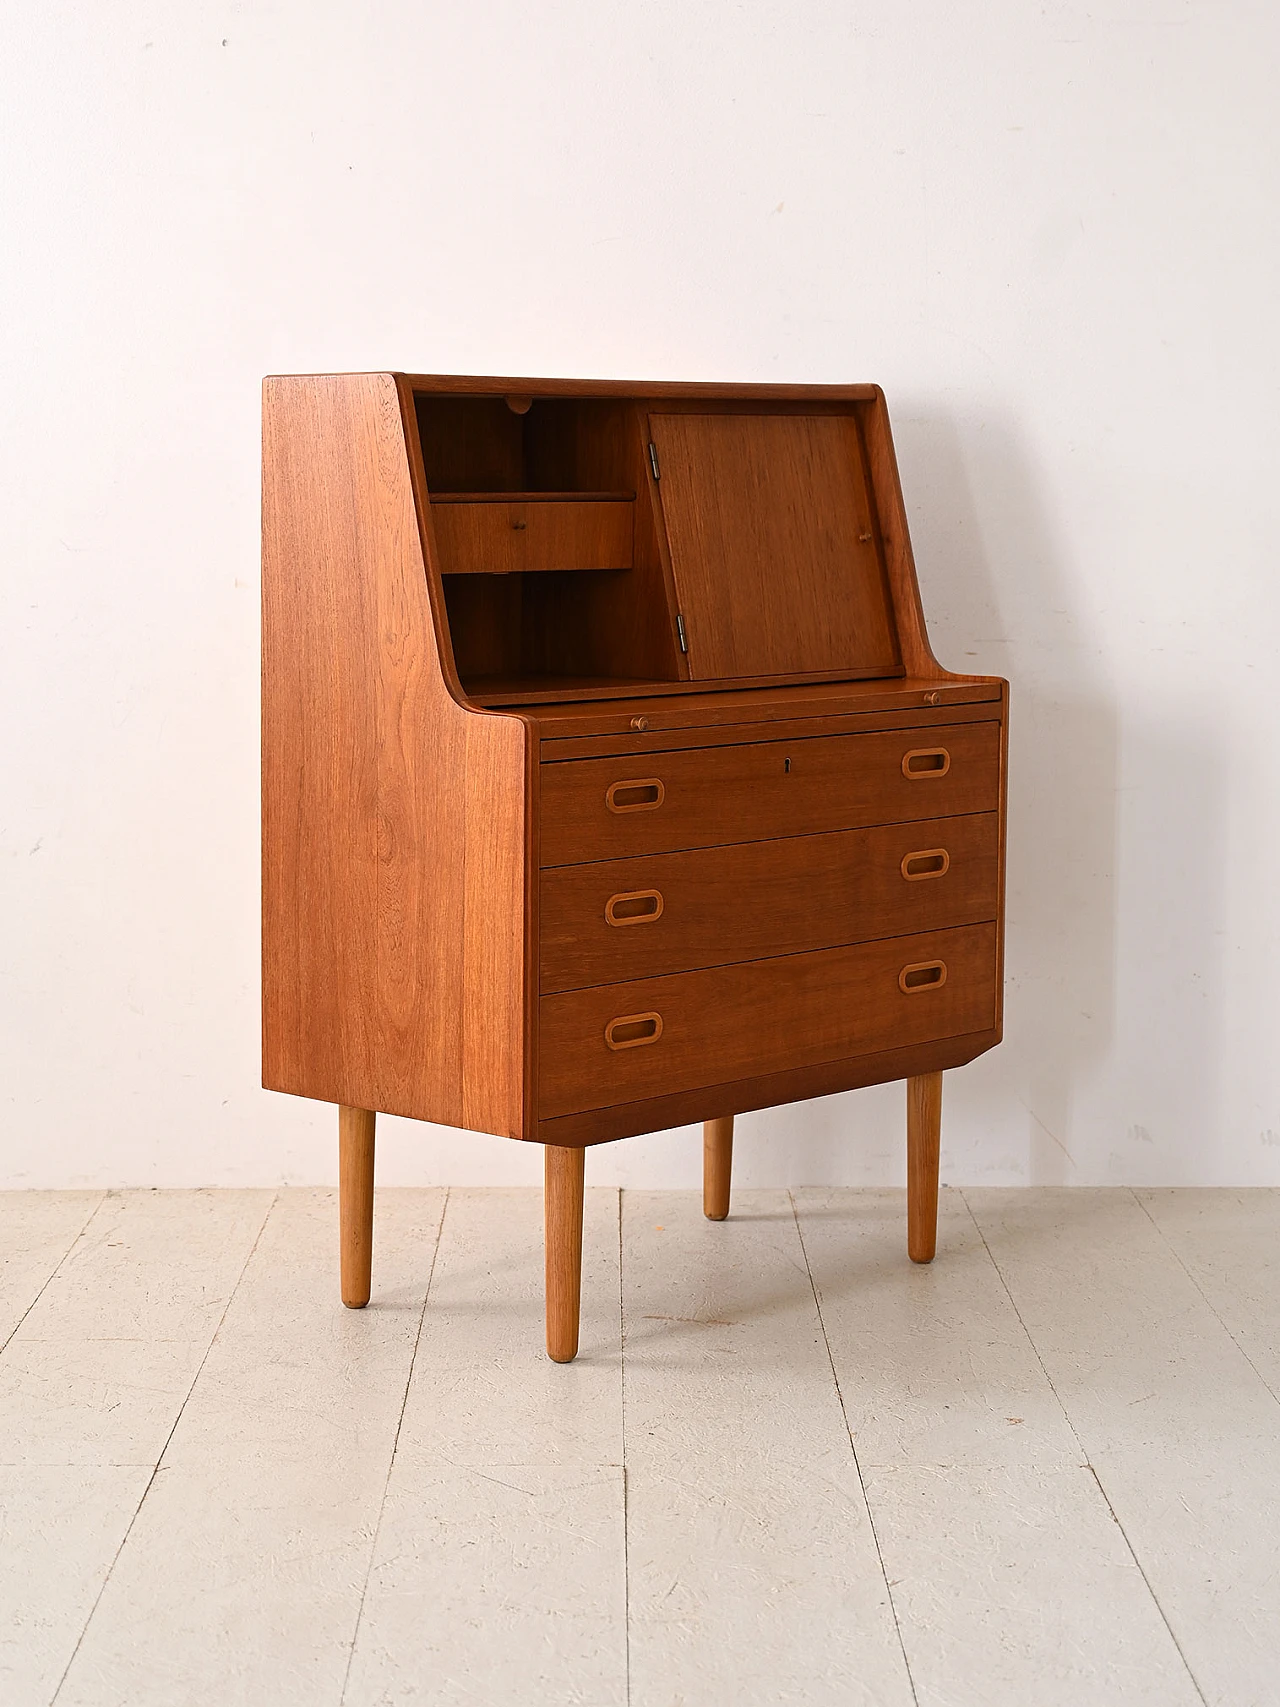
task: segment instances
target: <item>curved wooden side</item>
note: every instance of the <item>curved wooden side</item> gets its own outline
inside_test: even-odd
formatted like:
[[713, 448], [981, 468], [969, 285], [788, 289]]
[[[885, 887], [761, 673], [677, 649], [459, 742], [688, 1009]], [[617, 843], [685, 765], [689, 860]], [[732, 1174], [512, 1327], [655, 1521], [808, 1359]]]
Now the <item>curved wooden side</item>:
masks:
[[458, 704], [445, 680], [413, 488], [409, 442], [395, 375], [274, 377], [263, 384], [263, 1082], [268, 1088], [500, 1134], [524, 1136], [525, 842], [530, 784], [527, 730], [520, 717], [471, 711]]

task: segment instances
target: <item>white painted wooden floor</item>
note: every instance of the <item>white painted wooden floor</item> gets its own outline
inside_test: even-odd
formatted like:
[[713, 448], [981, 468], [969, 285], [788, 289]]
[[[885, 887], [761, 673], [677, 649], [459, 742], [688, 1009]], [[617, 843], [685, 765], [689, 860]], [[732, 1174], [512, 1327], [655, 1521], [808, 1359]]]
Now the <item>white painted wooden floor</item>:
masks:
[[378, 1194], [374, 1304], [353, 1314], [336, 1301], [336, 1206], [329, 1192], [0, 1194], [0, 1701], [7, 1707], [326, 1707], [809, 1704], [957, 1707], [1280, 1702], [1280, 1192], [1086, 1190], [944, 1192], [938, 1262], [922, 1270], [905, 1260], [903, 1194], [865, 1191], [738, 1192], [727, 1224], [706, 1223], [694, 1194], [588, 1192], [582, 1355], [573, 1367], [551, 1366], [541, 1351], [541, 1196], [526, 1191], [395, 1191]]

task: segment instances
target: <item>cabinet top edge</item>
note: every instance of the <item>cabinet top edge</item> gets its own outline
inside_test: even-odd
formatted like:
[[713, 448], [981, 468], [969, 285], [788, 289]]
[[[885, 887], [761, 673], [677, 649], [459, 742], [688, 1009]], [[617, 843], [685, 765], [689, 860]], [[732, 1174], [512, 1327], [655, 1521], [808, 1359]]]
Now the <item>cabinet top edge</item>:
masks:
[[878, 386], [871, 383], [806, 384], [626, 379], [577, 379], [558, 377], [513, 377], [417, 374], [388, 370], [341, 373], [273, 374], [264, 376], [263, 385], [283, 380], [320, 379], [364, 379], [384, 376], [399, 381], [415, 392], [482, 396], [531, 394], [543, 397], [565, 397], [717, 399], [721, 398], [758, 399], [769, 401], [872, 401], [881, 394]]

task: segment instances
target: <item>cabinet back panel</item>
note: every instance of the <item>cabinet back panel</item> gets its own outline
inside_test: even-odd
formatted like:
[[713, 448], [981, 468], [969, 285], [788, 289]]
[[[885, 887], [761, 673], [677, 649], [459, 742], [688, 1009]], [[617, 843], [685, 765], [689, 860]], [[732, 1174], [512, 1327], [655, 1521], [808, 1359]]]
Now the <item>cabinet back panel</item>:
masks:
[[857, 426], [851, 415], [652, 414], [648, 420], [660, 467], [659, 491], [680, 609], [684, 617], [691, 675], [695, 680], [847, 669], [897, 671], [900, 663]]

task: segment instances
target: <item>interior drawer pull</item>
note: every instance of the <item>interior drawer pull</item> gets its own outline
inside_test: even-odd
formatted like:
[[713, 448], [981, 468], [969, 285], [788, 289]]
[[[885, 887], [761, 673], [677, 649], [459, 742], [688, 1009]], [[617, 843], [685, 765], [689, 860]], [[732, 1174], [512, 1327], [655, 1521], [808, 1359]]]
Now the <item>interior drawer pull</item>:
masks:
[[941, 777], [949, 772], [951, 760], [948, 750], [942, 747], [911, 749], [903, 756], [901, 768], [904, 776], [912, 780]]
[[608, 925], [619, 927], [655, 921], [662, 915], [664, 904], [662, 893], [655, 889], [619, 893], [610, 897], [605, 906], [604, 915]]
[[606, 790], [605, 799], [607, 808], [613, 813], [623, 813], [655, 809], [661, 805], [665, 797], [665, 787], [661, 780], [654, 778], [613, 782]]
[[604, 1029], [604, 1039], [610, 1049], [619, 1050], [656, 1042], [662, 1036], [663, 1024], [661, 1015], [657, 1011], [616, 1017], [608, 1022]]
[[925, 990], [942, 988], [947, 978], [947, 968], [945, 962], [938, 960], [921, 963], [915, 963], [904, 967], [899, 974], [898, 981], [900, 989], [907, 995]]
[[900, 867], [903, 878], [909, 881], [917, 881], [940, 877], [948, 873], [950, 862], [948, 851], [944, 847], [907, 853], [903, 858]]

